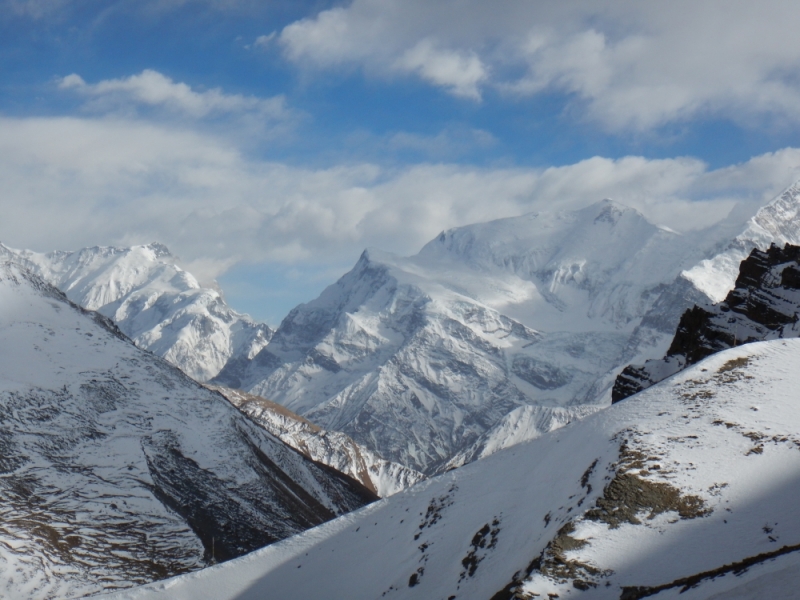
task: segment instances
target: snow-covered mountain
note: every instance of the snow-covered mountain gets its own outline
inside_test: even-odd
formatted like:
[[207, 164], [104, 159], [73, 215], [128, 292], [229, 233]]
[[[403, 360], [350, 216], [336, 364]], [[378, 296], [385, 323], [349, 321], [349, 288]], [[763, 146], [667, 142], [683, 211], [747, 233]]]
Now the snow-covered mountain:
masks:
[[714, 303], [720, 303], [733, 287], [739, 272], [739, 265], [755, 247], [765, 252], [772, 243], [781, 246], [787, 244], [800, 245], [800, 182], [796, 182], [772, 201], [760, 209], [747, 223], [742, 232], [722, 247], [719, 252], [704, 260], [682, 274], [684, 278], [690, 281]]
[[445, 472], [476, 460], [484, 458], [498, 451], [535, 438], [602, 409], [602, 405], [582, 405], [563, 407], [554, 407], [526, 405], [513, 410], [502, 418], [499, 423], [478, 438], [474, 443], [460, 451], [437, 471]]
[[201, 568], [211, 562], [235, 557], [323, 522], [375, 499], [374, 495], [353, 480], [308, 459], [262, 430], [220, 395], [206, 389], [157, 356], [137, 348], [107, 318], [74, 305], [61, 292], [14, 263], [0, 263], [0, 554], [0, 595], [4, 598], [69, 598], [134, 585]]
[[311, 459], [329, 466], [351, 477], [381, 497], [389, 496], [418, 482], [424, 478], [422, 474], [404, 466], [381, 459], [373, 452], [360, 446], [348, 436], [340, 432], [325, 430], [282, 406], [261, 397], [225, 387], [210, 385], [206, 386], [222, 394], [235, 406], [273, 435]]
[[[273, 333], [267, 325], [258, 323], [228, 307], [217, 289], [201, 286], [193, 276], [176, 264], [177, 259], [160, 243], [128, 248], [100, 247], [88, 248], [75, 252], [53, 252], [45, 254], [10, 249], [0, 244], [0, 259], [10, 260], [35, 273], [66, 293], [73, 302], [107, 316], [140, 347], [147, 349], [164, 358], [198, 381], [205, 381], [213, 377], [232, 356], [245, 360], [251, 359], [267, 344]], [[339, 432], [322, 430], [285, 417], [284, 413], [264, 409], [270, 402], [246, 402], [240, 406], [270, 432], [313, 459], [354, 477], [368, 488], [382, 496], [391, 494], [421, 479], [421, 474], [409, 468], [384, 460]]]
[[528, 406], [565, 409], [560, 416], [587, 412], [575, 406], [604, 402], [617, 370], [637, 357], [660, 356], [666, 349], [683, 305], [669, 324], [644, 336], [632, 336], [642, 318], [682, 271], [698, 262], [717, 241], [711, 232], [687, 236], [650, 224], [639, 212], [606, 200], [577, 212], [530, 215], [464, 227], [442, 233], [412, 258], [401, 258], [371, 250], [364, 253], [354, 268], [315, 300], [297, 307], [287, 316], [268, 345], [253, 358], [234, 357], [214, 381], [272, 399], [325, 428], [342, 431], [382, 457], [429, 474], [444, 468], [459, 450], [481, 456], [485, 452], [469, 448], [495, 426], [504, 432], [515, 411]]
[[787, 244], [782, 248], [774, 245], [764, 252], [755, 247], [741, 265], [734, 289], [729, 292], [724, 301], [716, 305], [708, 303], [697, 305], [684, 313], [678, 325], [675, 337], [664, 358], [646, 361], [644, 365], [631, 365], [625, 368], [616, 379], [612, 392], [612, 402], [618, 402], [721, 350], [756, 341], [800, 337], [800, 247]]
[[57, 251], [44, 254], [10, 249], [0, 244], [0, 260], [10, 260], [35, 273], [64, 292], [70, 300], [87, 309], [97, 311], [113, 320], [123, 332], [139, 346], [161, 356], [198, 381], [205, 381], [215, 376], [232, 356], [251, 358], [268, 342], [273, 332], [267, 325], [258, 323], [228, 307], [218, 290], [201, 286], [195, 278], [176, 264], [177, 260], [161, 243], [127, 248], [95, 247], [72, 252]]
[[800, 369], [800, 339], [755, 343], [723, 351], [631, 398], [553, 432], [419, 484], [403, 492], [287, 540], [225, 564], [166, 582], [116, 594], [116, 600], [177, 600], [283, 598], [495, 599], [548, 598], [613, 599], [742, 599], [795, 597], [800, 564], [800, 405], [797, 400]]

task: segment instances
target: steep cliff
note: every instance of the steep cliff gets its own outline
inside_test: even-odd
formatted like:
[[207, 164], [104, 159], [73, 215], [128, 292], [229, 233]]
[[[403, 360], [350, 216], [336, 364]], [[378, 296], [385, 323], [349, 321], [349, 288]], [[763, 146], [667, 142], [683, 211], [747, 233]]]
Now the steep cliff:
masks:
[[682, 315], [674, 339], [663, 359], [646, 361], [643, 365], [630, 365], [617, 377], [612, 392], [612, 402], [618, 402], [721, 350], [756, 341], [796, 337], [800, 334], [798, 315], [800, 311], [800, 247], [786, 244], [783, 248], [773, 245], [765, 251], [754, 249], [741, 265], [734, 289], [729, 292], [724, 301], [716, 305], [708, 304], [694, 306]]

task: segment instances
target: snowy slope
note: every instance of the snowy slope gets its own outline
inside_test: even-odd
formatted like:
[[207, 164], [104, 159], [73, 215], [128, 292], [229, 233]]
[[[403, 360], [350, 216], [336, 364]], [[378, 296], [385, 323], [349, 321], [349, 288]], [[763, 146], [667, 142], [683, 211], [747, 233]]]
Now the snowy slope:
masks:
[[10, 249], [0, 244], [0, 259], [14, 261], [65, 292], [70, 300], [90, 310], [95, 310], [112, 319], [137, 345], [161, 356], [195, 379], [205, 381], [216, 375], [231, 356], [253, 357], [270, 339], [272, 331], [267, 325], [255, 323], [248, 316], [237, 313], [227, 306], [218, 290], [201, 287], [193, 276], [176, 265], [177, 259], [160, 243], [128, 248], [102, 247], [87, 248], [74, 252], [52, 252], [45, 254]]
[[73, 305], [59, 291], [15, 264], [0, 264], [0, 559], [0, 598], [65, 598], [147, 582], [203, 567], [210, 561], [234, 557], [322, 522], [371, 501], [375, 497], [351, 479], [312, 462], [262, 430], [218, 394], [205, 389], [157, 356], [138, 349], [106, 318]]
[[268, 345], [251, 360], [233, 359], [214, 381], [270, 398], [327, 429], [340, 430], [382, 457], [429, 474], [441, 469], [458, 452], [468, 448], [513, 411], [529, 405], [554, 408], [598, 403], [606, 396], [616, 370], [639, 356], [661, 356], [668, 345], [674, 322], [646, 337], [631, 337], [642, 317], [681, 271], [701, 259], [703, 244], [713, 244], [713, 235], [682, 236], [651, 224], [636, 211], [606, 200], [580, 211], [554, 214], [532, 214], [444, 232], [413, 258], [401, 258], [371, 250], [363, 254], [354, 269], [310, 303], [299, 306], [288, 315]]
[[[0, 244], [0, 255], [28, 268], [66, 293], [72, 301], [90, 310], [96, 310], [112, 319], [137, 345], [161, 356], [197, 380], [204, 381], [213, 377], [232, 356], [247, 360], [253, 358], [269, 340], [274, 332], [266, 325], [253, 322], [248, 316], [237, 313], [227, 306], [218, 290], [200, 286], [195, 278], [175, 264], [177, 259], [162, 245], [154, 244], [129, 248], [95, 247], [73, 252], [55, 252], [44, 254], [8, 249]], [[312, 440], [318, 432], [294, 424], [282, 435], [278, 433], [290, 421], [276, 420], [276, 413], [261, 411], [257, 420], [271, 432], [313, 459], [353, 476], [381, 496], [388, 495], [417, 482], [422, 476], [411, 469], [383, 460], [367, 449], [359, 449], [347, 435], [322, 431], [324, 439]]]
[[446, 599], [575, 598], [596, 599], [677, 598], [794, 598], [800, 567], [800, 406], [797, 401], [800, 369], [800, 339], [756, 343], [721, 352], [634, 397], [553, 432], [432, 479], [361, 510], [234, 561], [190, 575], [116, 595], [117, 600], [301, 598], [395, 598]]
[[235, 406], [273, 435], [311, 459], [329, 466], [351, 477], [381, 497], [389, 496], [418, 482], [424, 478], [422, 474], [406, 467], [382, 459], [367, 449], [360, 446], [348, 436], [340, 432], [324, 430], [280, 405], [263, 398], [230, 388], [208, 385], [210, 389], [220, 392]]

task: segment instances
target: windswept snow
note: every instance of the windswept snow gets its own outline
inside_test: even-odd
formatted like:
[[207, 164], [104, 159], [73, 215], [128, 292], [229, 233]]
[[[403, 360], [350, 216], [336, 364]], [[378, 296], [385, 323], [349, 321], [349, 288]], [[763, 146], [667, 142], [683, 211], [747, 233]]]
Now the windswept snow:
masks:
[[739, 265], [750, 253], [755, 248], [766, 250], [772, 243], [782, 246], [787, 243], [800, 246], [800, 181], [788, 188], [774, 200], [760, 209], [748, 222], [744, 230], [718, 253], [712, 257], [704, 260], [681, 275], [689, 280], [714, 303], [720, 303], [734, 286], [739, 270]]
[[[800, 407], [797, 401], [800, 369], [800, 339], [756, 343], [724, 351], [631, 398], [567, 426], [422, 483], [368, 507], [221, 566], [112, 596], [117, 600], [295, 598], [509, 598], [558, 597], [562, 599], [793, 597], [800, 567]], [[680, 593], [688, 580], [696, 587]]]

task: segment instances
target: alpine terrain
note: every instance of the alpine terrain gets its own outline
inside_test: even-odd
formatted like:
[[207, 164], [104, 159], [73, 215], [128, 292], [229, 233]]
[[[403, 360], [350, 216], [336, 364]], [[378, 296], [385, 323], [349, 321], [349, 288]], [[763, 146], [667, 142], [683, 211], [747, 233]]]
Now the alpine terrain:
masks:
[[271, 401], [239, 390], [217, 386], [206, 386], [222, 394], [235, 406], [273, 435], [311, 459], [329, 466], [351, 477], [381, 497], [389, 496], [425, 478], [422, 474], [404, 466], [381, 459], [374, 453], [358, 444], [345, 434], [334, 431], [327, 431]]
[[660, 360], [651, 360], [640, 366], [630, 365], [617, 377], [612, 393], [612, 401], [617, 402], [647, 387], [720, 350], [755, 341], [783, 338], [800, 337], [798, 314], [800, 310], [800, 247], [787, 244], [783, 248], [773, 245], [765, 252], [755, 248], [740, 266], [740, 273], [734, 288], [720, 304], [696, 306], [685, 312], [681, 319], [674, 339], [664, 358]]
[[[591, 412], [606, 400], [617, 370], [638, 357], [660, 356], [666, 349], [684, 304], [644, 334], [637, 327], [683, 270], [697, 264], [715, 244], [721, 229], [685, 236], [652, 224], [636, 211], [607, 200], [575, 212], [528, 215], [446, 231], [409, 259], [368, 250], [354, 268], [315, 300], [297, 307], [286, 317], [267, 346], [252, 358], [234, 357], [213, 381], [269, 398], [325, 428], [343, 432], [382, 457], [430, 475], [548, 430]], [[687, 303], [689, 283], [674, 302]]]
[[[177, 265], [178, 260], [160, 243], [127, 248], [103, 247], [86, 248], [75, 252], [58, 251], [45, 254], [11, 249], [0, 244], [0, 259], [7, 259], [35, 273], [64, 292], [70, 300], [90, 310], [95, 310], [108, 317], [140, 347], [152, 351], [200, 382], [213, 378], [233, 355], [245, 360], [253, 357], [271, 338], [273, 331], [268, 327], [232, 310], [225, 302], [219, 290], [201, 286], [193, 275]], [[382, 459], [367, 449], [358, 446], [346, 435], [305, 426], [281, 413], [263, 409], [262, 403], [255, 420], [269, 431], [309, 457], [351, 475], [382, 497], [403, 488], [422, 478], [420, 473]], [[256, 405], [250, 402], [242, 406], [252, 410]], [[226, 394], [232, 400], [237, 397]]]
[[239, 314], [228, 306], [217, 289], [202, 287], [194, 277], [177, 265], [177, 260], [162, 243], [127, 248], [103, 247], [86, 248], [75, 252], [56, 251], [45, 254], [11, 249], [0, 244], [0, 259], [16, 262], [64, 292], [70, 300], [87, 309], [97, 311], [113, 320], [122, 331], [138, 345], [164, 358], [198, 381], [205, 381], [215, 376], [231, 356], [253, 357], [269, 340], [273, 332], [267, 325], [256, 323], [246, 315]]
[[794, 184], [744, 223], [734, 215], [707, 230], [682, 234], [652, 224], [634, 210], [607, 200], [578, 211], [554, 214], [533, 214], [445, 231], [412, 258], [401, 258], [372, 250], [366, 251], [353, 269], [316, 299], [291, 311], [268, 344], [255, 357], [233, 356], [214, 382], [267, 397], [327, 429], [342, 431], [381, 457], [431, 475], [542, 434], [609, 404], [616, 375], [626, 365], [665, 355], [683, 311], [694, 305], [719, 301], [735, 283], [739, 262], [755, 247], [765, 251], [771, 243], [800, 243], [800, 184]]
[[214, 562], [230, 559], [301, 531], [375, 500], [375, 495], [353, 480], [306, 458], [257, 426], [217, 393], [205, 389], [159, 357], [135, 347], [106, 317], [77, 307], [58, 290], [14, 263], [0, 265], [0, 500], [0, 596], [6, 598], [69, 598], [125, 587], [195, 570]]
[[800, 409], [796, 398], [800, 377], [800, 339], [754, 343], [720, 352], [639, 394], [560, 429], [429, 480], [358, 511], [228, 563], [179, 578], [116, 594], [115, 600], [175, 600], [285, 598], [553, 599], [741, 599], [794, 597], [800, 564]]

